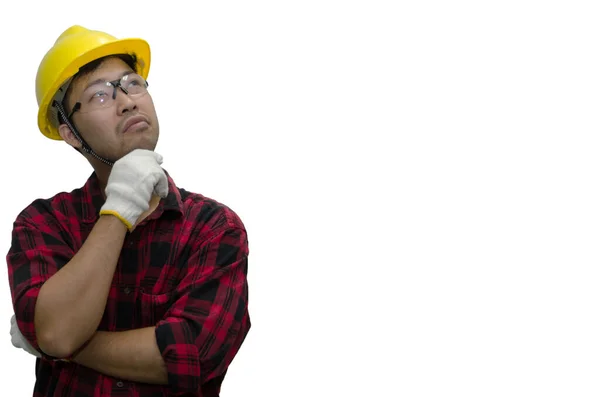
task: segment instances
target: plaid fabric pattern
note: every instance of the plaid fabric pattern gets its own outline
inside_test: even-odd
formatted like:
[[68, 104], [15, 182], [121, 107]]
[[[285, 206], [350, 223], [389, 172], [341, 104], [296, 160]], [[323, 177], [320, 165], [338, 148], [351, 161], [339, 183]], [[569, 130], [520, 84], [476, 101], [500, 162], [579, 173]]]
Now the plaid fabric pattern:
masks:
[[[33, 397], [131, 396], [135, 397], [194, 396], [218, 396], [228, 367], [249, 331], [247, 270], [249, 249], [246, 230], [240, 218], [228, 207], [202, 195], [178, 188], [167, 172], [169, 183], [169, 196], [161, 201], [157, 209], [132, 232], [127, 234], [109, 293], [105, 310], [98, 331], [120, 331], [155, 326], [156, 339], [168, 372], [169, 386], [161, 386], [136, 383], [110, 377], [75, 363], [56, 360], [46, 355], [36, 361], [36, 380]], [[13, 304], [19, 328], [34, 348], [40, 351], [34, 327], [34, 309], [41, 285], [65, 265], [81, 247], [98, 218], [98, 213], [103, 200], [96, 174], [92, 174], [82, 188], [58, 194], [52, 198], [35, 200], [19, 214], [13, 226], [12, 243], [7, 256], [8, 272]]]

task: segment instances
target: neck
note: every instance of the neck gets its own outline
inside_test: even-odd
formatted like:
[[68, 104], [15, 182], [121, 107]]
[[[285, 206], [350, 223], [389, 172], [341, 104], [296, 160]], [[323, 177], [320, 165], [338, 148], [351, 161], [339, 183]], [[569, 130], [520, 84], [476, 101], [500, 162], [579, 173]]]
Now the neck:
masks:
[[95, 172], [98, 179], [100, 190], [104, 200], [106, 198], [105, 189], [107, 185], [108, 179], [112, 168], [107, 165], [102, 163], [103, 164], [94, 165], [93, 167]]

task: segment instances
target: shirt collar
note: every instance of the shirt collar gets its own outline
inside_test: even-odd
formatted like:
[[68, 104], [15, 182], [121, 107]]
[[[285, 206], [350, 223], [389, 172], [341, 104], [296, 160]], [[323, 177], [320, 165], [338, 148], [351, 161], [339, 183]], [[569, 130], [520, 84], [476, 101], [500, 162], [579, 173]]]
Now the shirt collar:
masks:
[[[93, 223], [97, 221], [99, 217], [99, 211], [104, 203], [104, 199], [100, 188], [99, 179], [94, 171], [88, 179], [82, 189], [81, 206], [82, 222]], [[160, 217], [166, 212], [171, 212], [183, 214], [183, 206], [180, 192], [169, 173], [165, 170], [168, 182], [168, 194], [166, 198], [160, 200], [158, 207], [149, 217], [149, 219], [155, 219]]]

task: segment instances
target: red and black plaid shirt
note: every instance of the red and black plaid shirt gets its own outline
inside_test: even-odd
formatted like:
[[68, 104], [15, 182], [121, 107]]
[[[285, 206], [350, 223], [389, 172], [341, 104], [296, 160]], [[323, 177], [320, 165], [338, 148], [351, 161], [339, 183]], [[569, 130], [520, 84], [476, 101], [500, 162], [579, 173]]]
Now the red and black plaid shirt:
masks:
[[7, 256], [9, 280], [16, 319], [24, 337], [44, 356], [36, 361], [36, 380], [33, 397], [70, 396], [110, 396], [159, 397], [179, 395], [192, 396], [218, 396], [227, 369], [239, 349], [249, 330], [247, 271], [248, 243], [245, 227], [237, 215], [228, 207], [206, 197], [177, 187], [169, 175], [169, 194], [151, 215], [126, 237], [112, 283], [99, 331], [121, 331], [155, 326], [157, 343], [168, 372], [169, 386], [152, 385], [113, 378], [74, 363], [54, 360], [42, 353], [37, 342], [34, 324], [34, 307], [42, 284], [71, 259], [80, 248], [97, 220], [103, 201], [97, 177], [94, 172], [84, 186], [69, 193], [61, 193], [48, 200], [36, 200], [20, 213], [14, 224], [11, 246]]

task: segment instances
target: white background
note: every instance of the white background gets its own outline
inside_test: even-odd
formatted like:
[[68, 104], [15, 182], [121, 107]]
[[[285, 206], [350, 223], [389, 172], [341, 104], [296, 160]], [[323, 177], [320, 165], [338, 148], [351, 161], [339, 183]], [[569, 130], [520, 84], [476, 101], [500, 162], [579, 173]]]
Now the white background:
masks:
[[[92, 170], [66, 143], [47, 140], [37, 131], [34, 80], [39, 61], [62, 31], [75, 23], [120, 37], [137, 36], [149, 40], [153, 53], [149, 82], [162, 125], [158, 150], [165, 158], [164, 165], [180, 186], [227, 203], [245, 222], [250, 236], [250, 307], [253, 326], [224, 383], [222, 396], [598, 396], [600, 392], [599, 249], [600, 228], [599, 149], [600, 9], [591, 1], [304, 1], [200, 2], [192, 8], [180, 2], [133, 3], [115, 2], [15, 2], [0, 7], [1, 148], [0, 252], [8, 251], [13, 219], [32, 200], [81, 186]], [[11, 345], [9, 331], [12, 308], [5, 265], [0, 268], [0, 318], [1, 396], [30, 397], [34, 380], [34, 359]]]

